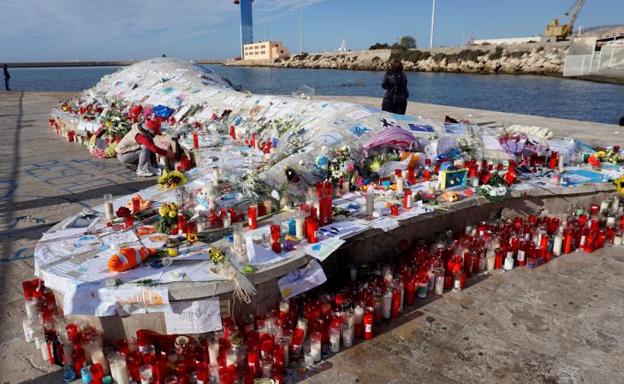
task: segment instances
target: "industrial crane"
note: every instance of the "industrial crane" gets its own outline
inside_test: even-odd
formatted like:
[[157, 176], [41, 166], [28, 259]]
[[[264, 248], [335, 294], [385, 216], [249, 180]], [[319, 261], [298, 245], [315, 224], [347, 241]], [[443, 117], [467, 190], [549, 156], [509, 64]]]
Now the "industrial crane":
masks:
[[[573, 32], [574, 25], [583, 6], [584, 6], [585, 0], [577, 0], [573, 7], [571, 12], [567, 12], [558, 19], [553, 19], [546, 27], [544, 34], [544, 36], [549, 37], [554, 37], [557, 41], [564, 40], [571, 36]], [[569, 15], [569, 21], [565, 24], [560, 24], [560, 19]]]

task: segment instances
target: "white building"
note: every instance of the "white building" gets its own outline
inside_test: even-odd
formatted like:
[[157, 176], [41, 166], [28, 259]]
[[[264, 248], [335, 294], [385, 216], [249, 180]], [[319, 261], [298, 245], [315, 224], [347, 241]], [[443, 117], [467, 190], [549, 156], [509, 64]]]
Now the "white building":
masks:
[[541, 42], [542, 37], [538, 36], [532, 36], [530, 37], [504, 38], [494, 39], [477, 39], [473, 40], [471, 45], [507, 45], [520, 44], [533, 43], [537, 43]]

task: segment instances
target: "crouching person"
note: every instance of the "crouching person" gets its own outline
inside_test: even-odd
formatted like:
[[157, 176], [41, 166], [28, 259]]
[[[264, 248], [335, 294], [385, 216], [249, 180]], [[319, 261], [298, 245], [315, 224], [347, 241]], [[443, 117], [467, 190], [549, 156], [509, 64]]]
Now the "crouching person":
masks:
[[160, 169], [157, 169], [156, 154], [171, 159], [176, 159], [177, 154], [169, 148], [165, 150], [159, 147], [154, 144], [154, 138], [160, 134], [160, 120], [147, 120], [144, 124], [145, 128], [139, 123], [133, 124], [131, 129], [122, 139], [116, 147], [117, 157], [121, 163], [132, 167], [136, 167], [136, 174], [140, 177], [148, 177], [155, 176], [160, 174]]

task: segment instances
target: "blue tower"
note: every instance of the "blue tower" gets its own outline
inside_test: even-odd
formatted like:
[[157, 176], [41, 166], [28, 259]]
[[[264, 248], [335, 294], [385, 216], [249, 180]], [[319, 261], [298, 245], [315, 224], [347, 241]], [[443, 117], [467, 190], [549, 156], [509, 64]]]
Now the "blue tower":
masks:
[[233, 0], [234, 4], [240, 5], [241, 25], [241, 57], [243, 57], [243, 45], [248, 44], [253, 42], [253, 25], [252, 8], [252, 4], [253, 0]]

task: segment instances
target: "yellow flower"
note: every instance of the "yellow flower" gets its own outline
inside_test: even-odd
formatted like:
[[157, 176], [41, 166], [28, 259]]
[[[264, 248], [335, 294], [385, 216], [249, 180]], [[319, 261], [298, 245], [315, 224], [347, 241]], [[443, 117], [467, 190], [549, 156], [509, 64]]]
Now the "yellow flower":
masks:
[[163, 217], [167, 215], [168, 215], [169, 211], [169, 207], [168, 209], [167, 205], [164, 205], [159, 208], [159, 215]]
[[175, 211], [170, 211], [169, 213], [169, 217], [171, 218], [175, 218], [177, 215]]
[[198, 240], [198, 235], [196, 234], [187, 234], [186, 237], [187, 241], [192, 244], [196, 243]]
[[615, 180], [614, 179], [615, 188], [616, 186], [616, 191], [620, 194], [624, 194], [624, 176], [621, 176], [621, 177]]

